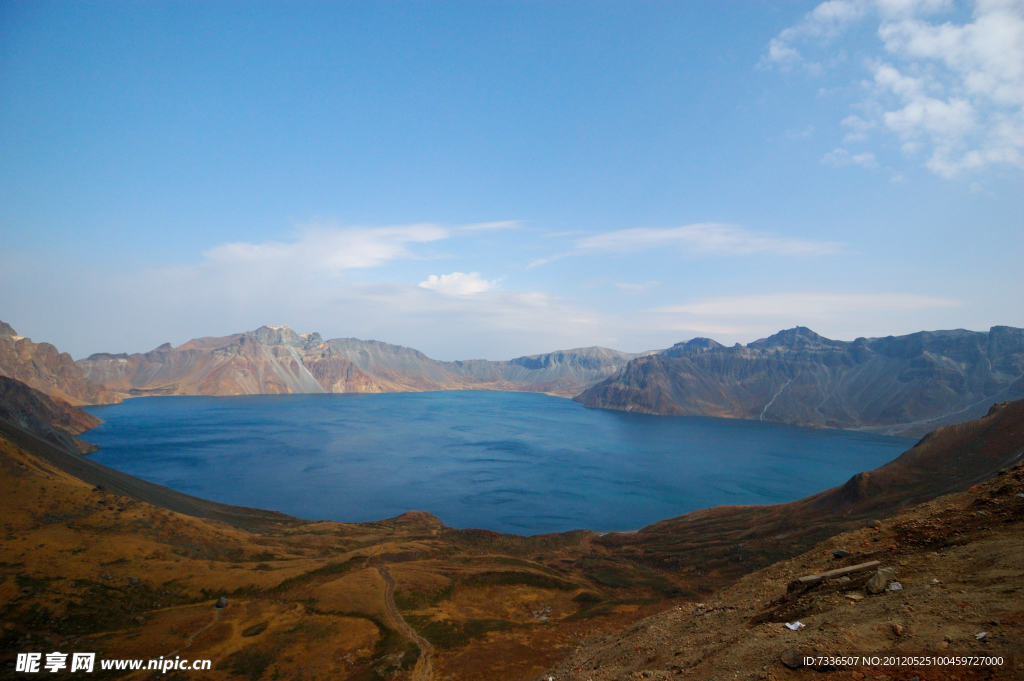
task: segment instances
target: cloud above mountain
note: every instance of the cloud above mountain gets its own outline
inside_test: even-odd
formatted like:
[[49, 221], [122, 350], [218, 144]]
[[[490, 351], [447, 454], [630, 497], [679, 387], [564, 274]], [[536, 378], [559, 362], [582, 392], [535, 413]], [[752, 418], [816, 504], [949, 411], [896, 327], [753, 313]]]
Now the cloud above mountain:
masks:
[[464, 273], [460, 272], [454, 272], [450, 274], [436, 275], [430, 275], [427, 280], [419, 283], [419, 287], [435, 291], [444, 295], [472, 295], [492, 290], [497, 287], [497, 283], [483, 279], [479, 272]]
[[[897, 141], [903, 153], [942, 177], [952, 178], [971, 170], [1006, 164], [1024, 168], [1024, 3], [1019, 0], [977, 0], [970, 4], [970, 20], [957, 20], [965, 5], [951, 0], [832, 0], [821, 4], [769, 42], [760, 65], [788, 70], [799, 68], [816, 77], [834, 69], [852, 50], [862, 65], [862, 77], [853, 89], [860, 94], [850, 103], [854, 111], [842, 123], [852, 129], [843, 142], [850, 144], [866, 143], [877, 133], [886, 133]], [[843, 37], [870, 21], [877, 26], [872, 46], [844, 44]], [[829, 156], [853, 163], [869, 154], [839, 148]]]

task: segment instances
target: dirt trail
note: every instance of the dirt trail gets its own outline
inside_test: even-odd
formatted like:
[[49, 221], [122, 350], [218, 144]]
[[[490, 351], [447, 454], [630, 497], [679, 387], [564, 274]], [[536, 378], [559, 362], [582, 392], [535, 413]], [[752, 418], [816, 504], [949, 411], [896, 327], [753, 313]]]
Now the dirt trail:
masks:
[[[188, 638], [184, 647], [187, 648], [191, 646], [194, 639], [202, 633], [214, 626], [218, 621], [221, 610], [218, 608], [214, 610], [214, 617], [213, 621], [193, 634]], [[166, 656], [169, 657], [178, 653], [180, 649], [176, 649]]]
[[399, 613], [393, 598], [395, 586], [395, 582], [386, 565], [378, 565], [377, 569], [386, 582], [385, 602], [388, 613], [394, 622], [405, 636], [419, 647], [421, 653], [411, 674], [411, 681], [429, 681], [433, 678], [431, 658], [433, 653], [433, 646], [410, 626]]

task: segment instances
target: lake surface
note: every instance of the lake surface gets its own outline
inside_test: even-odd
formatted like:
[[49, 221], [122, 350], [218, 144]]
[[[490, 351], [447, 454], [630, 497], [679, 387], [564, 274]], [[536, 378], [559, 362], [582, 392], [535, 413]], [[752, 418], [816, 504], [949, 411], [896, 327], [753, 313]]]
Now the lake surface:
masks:
[[886, 463], [914, 444], [915, 440], [854, 432], [793, 427], [763, 422], [697, 417], [667, 417], [588, 409], [570, 400], [532, 393], [458, 391], [372, 395], [300, 395], [224, 397], [152, 397], [132, 399], [118, 405], [87, 408], [107, 422], [83, 437], [103, 448], [91, 458], [127, 473], [196, 496], [225, 503], [276, 510], [304, 518], [356, 522], [393, 517], [411, 509], [429, 511], [451, 526], [530, 534], [585, 528], [599, 531], [628, 530], [697, 509], [724, 504], [766, 504], [794, 500], [845, 482], [851, 475]]

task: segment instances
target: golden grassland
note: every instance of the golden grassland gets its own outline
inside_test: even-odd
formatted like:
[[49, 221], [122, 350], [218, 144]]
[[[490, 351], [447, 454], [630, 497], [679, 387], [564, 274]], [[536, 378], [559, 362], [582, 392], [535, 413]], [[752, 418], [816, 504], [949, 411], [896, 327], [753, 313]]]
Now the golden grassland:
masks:
[[[6, 663], [19, 652], [96, 652], [102, 658], [157, 658], [161, 656], [214, 660], [211, 672], [178, 672], [182, 678], [308, 679], [329, 678], [375, 679], [431, 676], [440, 679], [511, 679], [534, 675], [589, 637], [613, 631], [682, 597], [681, 587], [665, 576], [606, 555], [589, 531], [526, 538], [481, 531], [451, 530], [426, 513], [413, 513], [374, 523], [299, 522], [256, 533], [221, 522], [187, 516], [91, 486], [0, 438], [0, 513], [4, 523], [0, 546], [0, 618], [3, 622], [2, 649]], [[230, 601], [223, 610], [213, 606], [221, 595]], [[120, 674], [141, 679], [153, 673], [145, 671]], [[387, 577], [395, 583], [389, 600]]]

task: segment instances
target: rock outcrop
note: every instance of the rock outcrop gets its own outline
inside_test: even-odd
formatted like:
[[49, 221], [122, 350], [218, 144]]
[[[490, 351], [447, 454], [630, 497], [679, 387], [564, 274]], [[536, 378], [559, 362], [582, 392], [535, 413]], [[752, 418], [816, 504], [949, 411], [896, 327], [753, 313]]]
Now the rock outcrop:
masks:
[[0, 375], [15, 379], [47, 395], [72, 405], [105, 404], [120, 401], [117, 396], [84, 376], [82, 370], [67, 353], [61, 353], [50, 343], [34, 343], [31, 339], [19, 336], [11, 326], [0, 320]]
[[601, 348], [583, 348], [496, 362], [483, 360], [439, 362], [412, 348], [380, 342], [347, 338], [324, 341], [318, 333], [298, 334], [285, 326], [265, 326], [253, 331], [225, 337], [195, 339], [173, 349], [168, 343], [145, 354], [95, 354], [77, 363], [87, 378], [123, 395], [220, 395], [302, 393], [370, 393], [465, 389], [522, 390], [572, 395], [614, 373], [637, 355]]
[[0, 375], [0, 418], [37, 435], [49, 442], [72, 452], [91, 453], [99, 448], [75, 437], [101, 424], [101, 420], [57, 398], [53, 398], [19, 381]]
[[792, 424], [868, 430], [916, 437], [944, 424], [981, 417], [993, 402], [1024, 397], [1024, 329], [996, 326], [988, 332], [956, 331], [921, 332], [905, 336], [866, 339], [844, 342], [827, 339], [801, 326], [743, 346], [725, 347], [709, 339], [695, 339], [658, 353], [632, 360], [622, 370], [574, 398], [589, 407], [672, 415], [701, 415], [766, 420]]

